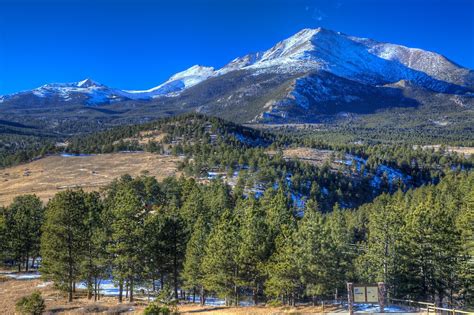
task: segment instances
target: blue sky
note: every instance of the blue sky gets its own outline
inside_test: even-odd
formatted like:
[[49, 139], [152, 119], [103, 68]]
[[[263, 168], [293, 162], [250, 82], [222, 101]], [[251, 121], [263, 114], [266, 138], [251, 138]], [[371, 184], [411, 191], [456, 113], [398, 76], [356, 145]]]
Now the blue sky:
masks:
[[303, 28], [315, 28], [320, 26], [353, 35], [435, 51], [466, 67], [474, 69], [474, 1], [470, 0], [242, 0], [175, 0], [171, 1], [131, 0], [0, 0], [0, 95], [32, 88], [51, 82], [74, 82], [89, 77], [109, 86], [126, 89], [147, 89], [159, 84], [175, 73], [196, 64], [220, 67], [232, 59], [250, 52], [264, 50]]

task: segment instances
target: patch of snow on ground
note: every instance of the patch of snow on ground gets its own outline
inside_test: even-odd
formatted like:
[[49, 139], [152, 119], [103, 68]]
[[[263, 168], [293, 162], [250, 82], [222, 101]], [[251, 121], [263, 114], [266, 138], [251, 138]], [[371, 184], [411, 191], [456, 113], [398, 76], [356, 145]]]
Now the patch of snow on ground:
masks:
[[[379, 313], [380, 311], [380, 306], [376, 304], [355, 304], [354, 307], [355, 311], [359, 313]], [[409, 311], [405, 308], [398, 306], [390, 305], [392, 306], [385, 306], [384, 308], [384, 312], [389, 313], [401, 313]]]
[[59, 156], [64, 157], [86, 157], [93, 156], [93, 154], [79, 154], [67, 153], [63, 153]]
[[41, 276], [39, 272], [25, 273], [21, 273], [13, 272], [11, 273], [3, 273], [2, 275], [12, 278], [16, 280], [28, 280], [39, 279]]

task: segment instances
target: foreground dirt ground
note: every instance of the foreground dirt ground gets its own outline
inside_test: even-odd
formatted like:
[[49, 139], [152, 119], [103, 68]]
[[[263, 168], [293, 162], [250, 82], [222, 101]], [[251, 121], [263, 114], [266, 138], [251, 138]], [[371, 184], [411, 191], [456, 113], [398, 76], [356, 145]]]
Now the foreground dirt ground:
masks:
[[[179, 307], [180, 314], [207, 314], [238, 315], [268, 315], [291, 314], [296, 314], [300, 315], [309, 314], [338, 313], [338, 310], [333, 308], [325, 308], [324, 313], [321, 307], [269, 307], [262, 306], [254, 307], [233, 307], [203, 306], [193, 305], [183, 305]], [[339, 311], [343, 312], [343, 310]]]
[[0, 206], [8, 205], [16, 195], [33, 193], [40, 197], [44, 202], [48, 201], [55, 193], [63, 189], [80, 187], [86, 190], [97, 190], [108, 184], [114, 179], [127, 173], [133, 176], [145, 174], [155, 177], [159, 180], [177, 174], [177, 167], [178, 157], [161, 155], [143, 152], [136, 153], [119, 153], [69, 157], [59, 156], [50, 156], [28, 163], [0, 170]]
[[[95, 302], [84, 298], [75, 298], [72, 303], [68, 303], [65, 294], [55, 289], [51, 282], [45, 282], [40, 279], [18, 280], [9, 278], [0, 274], [0, 314], [11, 315], [15, 314], [15, 303], [22, 297], [30, 294], [36, 290], [40, 291], [46, 303], [46, 310], [45, 314], [142, 314], [146, 302], [138, 301], [132, 304], [126, 303], [118, 304], [116, 297], [104, 297], [99, 301]], [[193, 304], [186, 304], [178, 306], [180, 314], [214, 314], [233, 315], [260, 314], [264, 315], [277, 314], [318, 314], [323, 313], [321, 307], [299, 307], [295, 308], [285, 307], [266, 307], [262, 306], [254, 307], [239, 307], [201, 306]], [[326, 307], [324, 312], [339, 312], [335, 309]]]
[[141, 314], [143, 310], [144, 306], [138, 302], [132, 305], [125, 303], [118, 305], [116, 298], [106, 297], [97, 302], [91, 301], [84, 298], [76, 298], [72, 303], [68, 303], [65, 294], [55, 289], [51, 283], [39, 279], [29, 280], [14, 280], [0, 275], [0, 314], [11, 315], [15, 314], [15, 303], [22, 297], [31, 294], [36, 290], [40, 291], [42, 296], [45, 300], [46, 306], [45, 314], [117, 314], [121, 313], [134, 314]]

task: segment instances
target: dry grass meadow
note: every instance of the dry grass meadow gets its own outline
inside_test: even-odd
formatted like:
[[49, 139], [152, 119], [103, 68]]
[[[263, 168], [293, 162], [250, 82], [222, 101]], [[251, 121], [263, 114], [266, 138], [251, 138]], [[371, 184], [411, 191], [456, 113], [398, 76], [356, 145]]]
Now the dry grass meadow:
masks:
[[114, 179], [125, 174], [136, 176], [147, 174], [161, 180], [166, 177], [178, 174], [177, 167], [179, 157], [161, 155], [144, 152], [118, 153], [67, 157], [56, 155], [47, 157], [28, 163], [0, 170], [0, 206], [8, 205], [17, 195], [34, 193], [46, 203], [56, 192], [68, 188], [82, 188], [87, 191], [98, 190], [108, 184]]
[[325, 150], [315, 149], [303, 147], [299, 147], [297, 148], [290, 148], [283, 150], [283, 154], [284, 158], [292, 159], [296, 159], [318, 166], [322, 166], [325, 162], [330, 160], [331, 154], [335, 152], [331, 150]]
[[108, 297], [104, 297], [99, 301], [95, 302], [86, 298], [75, 298], [73, 302], [69, 303], [65, 294], [55, 289], [51, 282], [45, 282], [41, 279], [27, 280], [21, 280], [11, 279], [5, 276], [0, 276], [0, 314], [5, 315], [15, 315], [15, 303], [24, 296], [29, 295], [35, 291], [40, 291], [45, 301], [46, 307], [45, 314], [118, 314], [122, 313], [133, 314], [141, 314], [145, 304], [136, 303], [132, 304], [125, 303], [118, 304], [116, 298]]

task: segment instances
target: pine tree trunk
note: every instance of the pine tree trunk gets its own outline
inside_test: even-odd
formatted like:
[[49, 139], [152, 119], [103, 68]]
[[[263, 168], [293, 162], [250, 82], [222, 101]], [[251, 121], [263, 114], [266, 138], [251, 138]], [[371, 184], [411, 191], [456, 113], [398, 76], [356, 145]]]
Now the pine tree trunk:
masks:
[[25, 269], [27, 273], [29, 270], [29, 253], [26, 254]]
[[73, 300], [73, 282], [70, 282], [70, 284], [68, 292], [68, 302], [72, 302]]
[[130, 291], [130, 295], [129, 302], [133, 302], [134, 297], [133, 296], [133, 279], [130, 279], [129, 289]]
[[253, 297], [254, 306], [255, 305], [257, 305], [257, 290], [258, 289], [254, 288], [252, 293]]
[[97, 278], [94, 278], [94, 301], [97, 301]]
[[87, 299], [90, 300], [92, 299], [93, 289], [92, 281], [91, 279], [88, 286]]
[[128, 295], [129, 291], [128, 292], [129, 288], [129, 281], [126, 281], [125, 286], [125, 294], [126, 292], [125, 297], [125, 299], [128, 299]]
[[235, 306], [238, 306], [239, 304], [239, 300], [238, 289], [237, 285], [234, 285], [234, 294]]
[[101, 299], [100, 292], [100, 287], [101, 281], [97, 280], [97, 299], [99, 300]]
[[205, 295], [204, 288], [202, 285], [200, 288], [200, 305], [203, 306], [205, 305]]
[[123, 299], [123, 281], [120, 281], [119, 286], [119, 302], [122, 303]]
[[178, 267], [177, 258], [176, 247], [175, 249], [173, 265], [173, 272], [174, 290], [175, 298], [178, 299]]
[[193, 289], [193, 303], [195, 303], [196, 291], [195, 286]]
[[[73, 279], [73, 273], [71, 264], [69, 264], [68, 276], [69, 284], [69, 292], [68, 301], [71, 302], [72, 302], [73, 299], [74, 283], [72, 279]], [[69, 252], [70, 254], [70, 249]], [[70, 258], [70, 255], [69, 256]]]

